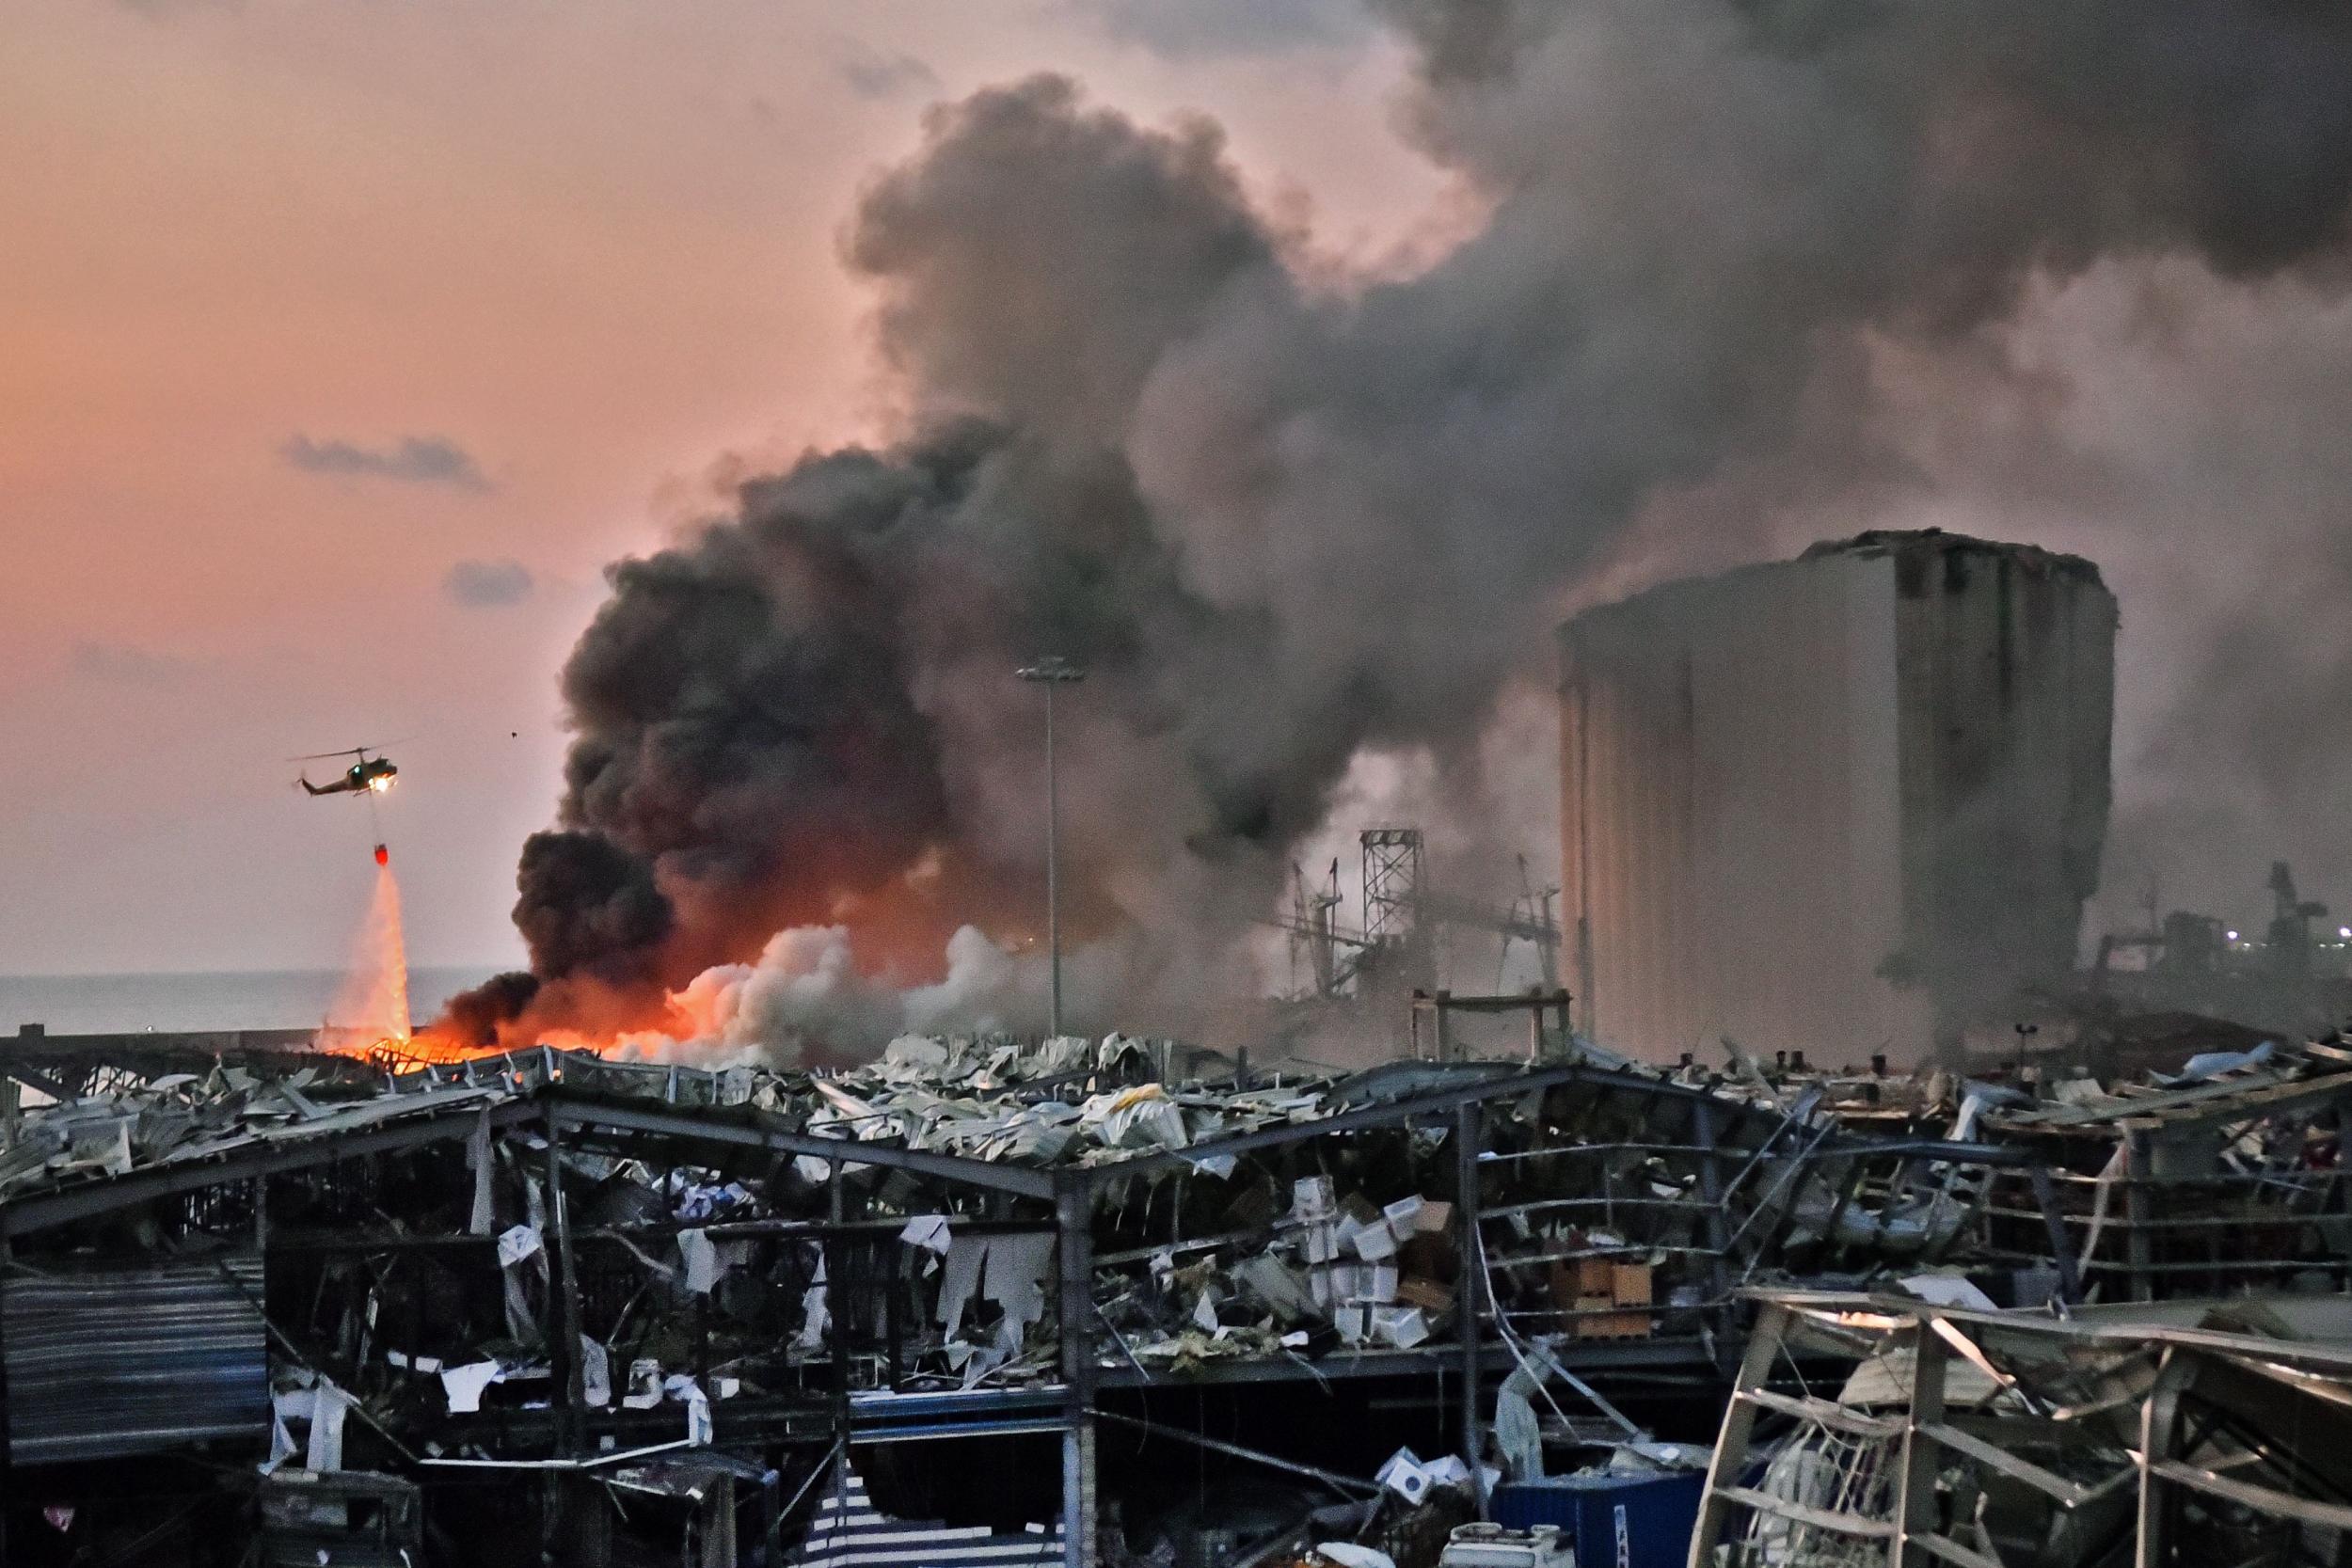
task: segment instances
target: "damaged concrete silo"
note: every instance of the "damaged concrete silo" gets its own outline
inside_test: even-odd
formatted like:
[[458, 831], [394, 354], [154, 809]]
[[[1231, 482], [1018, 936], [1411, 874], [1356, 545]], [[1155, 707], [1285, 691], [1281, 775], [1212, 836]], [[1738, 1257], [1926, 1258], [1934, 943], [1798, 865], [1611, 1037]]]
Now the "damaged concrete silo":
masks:
[[2091, 562], [2073, 556], [1933, 531], [1872, 533], [1815, 546], [1797, 560], [1669, 584], [1577, 617], [1563, 627], [1564, 883], [1582, 1017], [1601, 1039], [1651, 1055], [1714, 1049], [1724, 1037], [1755, 1053], [1801, 1050], [1851, 1061], [1880, 1051], [1914, 1061], [2002, 1005], [2019, 987], [2072, 969], [2083, 903], [2095, 890], [2108, 808], [2116, 603]]

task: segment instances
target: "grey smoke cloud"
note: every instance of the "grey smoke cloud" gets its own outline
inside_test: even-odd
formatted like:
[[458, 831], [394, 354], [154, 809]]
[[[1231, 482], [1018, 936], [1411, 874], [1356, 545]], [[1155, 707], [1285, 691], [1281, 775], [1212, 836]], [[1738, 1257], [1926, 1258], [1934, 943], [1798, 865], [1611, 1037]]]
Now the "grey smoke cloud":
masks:
[[885, 52], [854, 40], [844, 45], [835, 67], [846, 85], [860, 98], [874, 100], [936, 94], [942, 85], [935, 71], [921, 59], [902, 52]]
[[296, 470], [316, 475], [383, 480], [414, 484], [439, 485], [474, 493], [487, 492], [492, 486], [473, 454], [445, 436], [409, 436], [381, 446], [370, 446], [341, 439], [315, 440], [304, 434], [295, 434], [278, 448], [279, 458]]
[[[1888, 392], [1890, 364], [2012, 382], [1998, 341], [2034, 289], [2170, 258], [2230, 295], [2267, 278], [2337, 287], [2352, 170], [2352, 11], [2256, 3], [2011, 3], [1842, 10], [1769, 0], [1595, 0], [1576, 7], [1383, 0], [1422, 62], [1406, 119], [1419, 145], [1487, 205], [1486, 227], [1418, 275], [1340, 288], [1298, 277], [1205, 120], [1147, 129], [1044, 76], [932, 111], [921, 151], [869, 188], [844, 248], [877, 297], [878, 347], [903, 387], [907, 436], [887, 450], [813, 453], [671, 550], [614, 569], [612, 596], [565, 672], [577, 728], [563, 827], [637, 863], [695, 932], [722, 907], [766, 926], [735, 944], [921, 883], [943, 913], [1001, 927], [1032, 896], [1038, 768], [1033, 696], [1009, 679], [1014, 662], [1050, 648], [1095, 672], [1068, 704], [1066, 827], [1087, 918], [1164, 936], [1166, 995], [1183, 994], [1240, 942], [1359, 752], [1418, 750], [1476, 802], [1499, 766], [1485, 740], [1500, 692], [1544, 665], [1551, 622], [1598, 580], [1762, 551], [1778, 530], [1877, 513], [1929, 483]], [[714, 956], [673, 940], [645, 964], [675, 986]]]
[[1260, 0], [1076, 0], [1114, 38], [1173, 58], [1293, 54], [1305, 49], [1357, 45], [1369, 40], [1376, 32], [1372, 17], [1358, 0], [1286, 0], [1281, 4], [1266, 4]]
[[72, 646], [70, 662], [74, 673], [85, 677], [112, 684], [138, 687], [167, 687], [189, 672], [190, 663], [182, 657], [121, 642], [82, 641]]
[[465, 608], [501, 608], [524, 602], [533, 591], [535, 581], [528, 568], [516, 560], [463, 560], [453, 564], [443, 578], [443, 592], [453, 602]]

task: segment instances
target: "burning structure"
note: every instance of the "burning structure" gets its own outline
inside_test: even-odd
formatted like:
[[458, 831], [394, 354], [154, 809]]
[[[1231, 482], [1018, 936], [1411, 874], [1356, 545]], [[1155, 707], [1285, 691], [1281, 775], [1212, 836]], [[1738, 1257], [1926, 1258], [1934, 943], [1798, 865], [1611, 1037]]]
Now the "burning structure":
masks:
[[1673, 1053], [1732, 1039], [1748, 1050], [1843, 1053], [1850, 1061], [1890, 1051], [1914, 1061], [2024, 983], [2072, 972], [2083, 903], [2095, 890], [2108, 805], [2115, 602], [2088, 561], [1927, 531], [1867, 534], [1783, 562], [1662, 587], [1578, 617], [1562, 628], [1564, 896], [1575, 943], [1574, 978], [1587, 1031], [1629, 1049]]

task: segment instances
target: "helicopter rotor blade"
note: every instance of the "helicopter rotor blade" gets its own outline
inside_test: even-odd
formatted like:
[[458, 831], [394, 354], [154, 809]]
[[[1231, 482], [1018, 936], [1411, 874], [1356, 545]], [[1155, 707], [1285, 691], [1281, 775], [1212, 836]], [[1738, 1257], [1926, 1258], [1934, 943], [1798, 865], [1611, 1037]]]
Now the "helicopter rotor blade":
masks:
[[370, 752], [380, 755], [393, 746], [405, 745], [417, 738], [414, 734], [388, 743], [366, 745], [325, 752], [286, 758], [293, 761], [327, 760], [345, 756], [361, 757]]

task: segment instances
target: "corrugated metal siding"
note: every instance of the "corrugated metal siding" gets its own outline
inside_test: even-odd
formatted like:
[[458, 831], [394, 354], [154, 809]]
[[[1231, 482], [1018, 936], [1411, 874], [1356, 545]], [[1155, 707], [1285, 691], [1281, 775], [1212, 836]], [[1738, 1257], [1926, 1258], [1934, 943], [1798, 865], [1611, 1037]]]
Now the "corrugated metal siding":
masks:
[[0, 1281], [0, 1345], [6, 1353], [6, 1422], [11, 1460], [21, 1465], [151, 1453], [210, 1438], [267, 1435], [270, 1418], [265, 1335], [259, 1310], [263, 1273], [258, 1258], [225, 1259], [208, 1261], [149, 1269], [99, 1271]]
[[1563, 628], [1563, 891], [1577, 929], [1580, 1018], [1612, 1047], [1658, 1058], [1687, 1049], [1711, 1058], [1723, 1035], [1756, 1052], [1803, 1048], [1822, 1062], [1856, 1061], [1880, 1049], [1916, 1060], [1948, 1026], [2020, 985], [2066, 972], [2084, 899], [2094, 888], [2106, 812], [2114, 602], [2087, 566], [1925, 535], [1897, 548], [1847, 548], [1669, 586], [1581, 616]]
[[869, 1502], [862, 1478], [850, 1469], [819, 1501], [799, 1555], [790, 1560], [816, 1568], [1015, 1568], [1015, 1564], [1056, 1564], [1063, 1558], [1059, 1525], [1033, 1526], [1022, 1532], [994, 1532], [984, 1527], [951, 1527], [937, 1522], [894, 1519], [876, 1511]]

